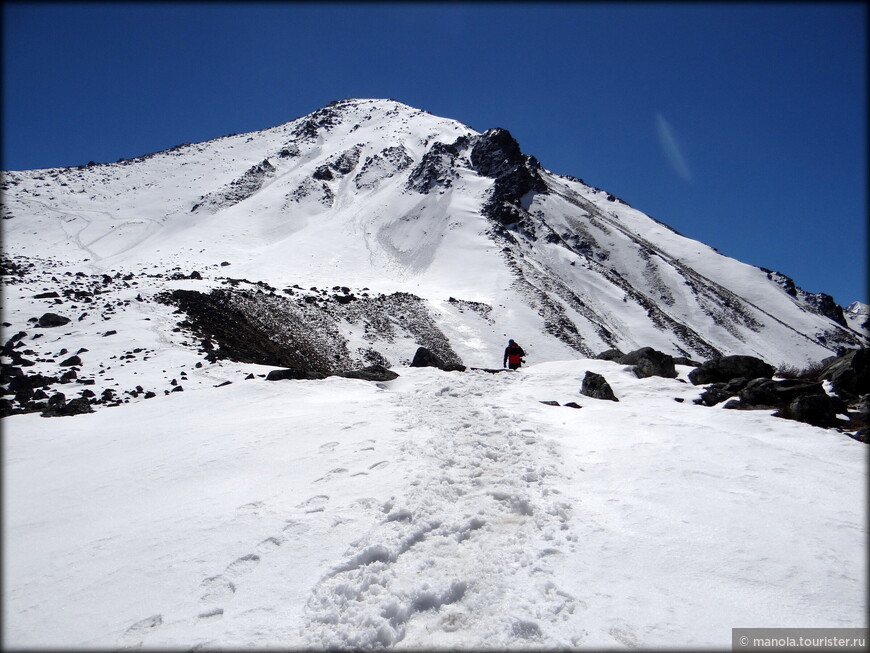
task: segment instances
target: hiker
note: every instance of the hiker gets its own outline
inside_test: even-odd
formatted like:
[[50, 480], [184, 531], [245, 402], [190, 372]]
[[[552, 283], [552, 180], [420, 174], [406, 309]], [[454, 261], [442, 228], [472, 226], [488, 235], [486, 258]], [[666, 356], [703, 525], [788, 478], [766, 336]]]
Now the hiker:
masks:
[[504, 359], [503, 366], [513, 370], [519, 369], [523, 361], [521, 357], [525, 356], [525, 352], [513, 339], [509, 339], [509, 343], [504, 353]]

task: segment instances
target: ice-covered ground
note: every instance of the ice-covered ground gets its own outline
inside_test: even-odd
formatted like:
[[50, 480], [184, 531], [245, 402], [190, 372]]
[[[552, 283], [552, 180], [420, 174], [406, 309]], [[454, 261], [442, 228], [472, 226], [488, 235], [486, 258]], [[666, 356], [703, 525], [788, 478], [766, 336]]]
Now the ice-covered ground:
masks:
[[[446, 372], [430, 368], [397, 368], [401, 378], [382, 384], [334, 377], [321, 381], [241, 381], [222, 387], [191, 384], [184, 391], [74, 417], [13, 416], [3, 419], [4, 503], [3, 645], [10, 648], [364, 647], [368, 646], [485, 648], [728, 647], [733, 627], [858, 627], [866, 625], [866, 446], [842, 434], [771, 417], [767, 411], [731, 411], [691, 404], [701, 389], [673, 379], [636, 379], [627, 368], [603, 360], [534, 363], [516, 373]], [[617, 403], [584, 398], [578, 392], [585, 370], [603, 373], [621, 401]], [[582, 408], [544, 405], [544, 401], [577, 402]]]

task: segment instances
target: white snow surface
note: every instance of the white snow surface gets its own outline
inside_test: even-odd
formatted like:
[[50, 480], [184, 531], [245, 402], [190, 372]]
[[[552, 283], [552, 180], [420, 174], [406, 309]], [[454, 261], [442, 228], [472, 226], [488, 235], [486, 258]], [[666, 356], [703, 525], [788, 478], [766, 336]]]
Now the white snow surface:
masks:
[[[535, 364], [514, 373], [445, 372], [432, 368], [401, 368], [398, 380], [381, 383], [331, 377], [322, 381], [245, 381], [218, 388], [206, 386], [72, 418], [44, 419], [33, 413], [4, 419], [4, 647], [21, 647], [298, 647], [600, 648], [729, 646], [732, 627], [858, 627], [866, 625], [866, 446], [842, 434], [772, 417], [765, 411], [731, 411], [693, 405], [699, 389], [675, 379], [640, 378], [616, 363], [591, 359]], [[620, 402], [599, 401], [578, 395], [585, 370], [605, 374]], [[581, 409], [541, 403], [575, 401]]]

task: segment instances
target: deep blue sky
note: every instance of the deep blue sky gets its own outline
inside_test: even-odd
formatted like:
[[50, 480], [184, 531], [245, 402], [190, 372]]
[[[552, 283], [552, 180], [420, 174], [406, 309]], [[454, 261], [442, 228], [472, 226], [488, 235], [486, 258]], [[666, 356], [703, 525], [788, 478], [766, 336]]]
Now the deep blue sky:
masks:
[[742, 261], [784, 272], [806, 290], [831, 294], [843, 306], [857, 299], [867, 302], [867, 181], [866, 8], [864, 3], [731, 4], [579, 3], [76, 3], [3, 3], [3, 169], [26, 169], [112, 161], [224, 135], [266, 128], [302, 116], [336, 99], [352, 97], [392, 98], [481, 130], [503, 126], [549, 170], [582, 178], [680, 231]]

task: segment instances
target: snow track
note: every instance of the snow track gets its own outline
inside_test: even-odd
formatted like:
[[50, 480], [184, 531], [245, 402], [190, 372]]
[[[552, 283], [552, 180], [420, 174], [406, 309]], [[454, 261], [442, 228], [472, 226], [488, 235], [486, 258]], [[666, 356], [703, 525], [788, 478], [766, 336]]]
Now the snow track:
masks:
[[[408, 490], [382, 506], [383, 519], [350, 546], [344, 557], [318, 583], [306, 606], [307, 622], [300, 633], [312, 647], [351, 648], [428, 645], [447, 646], [468, 641], [468, 637], [492, 647], [572, 644], [546, 638], [547, 623], [569, 618], [579, 602], [558, 588], [549, 560], [572, 547], [569, 525], [573, 509], [547, 481], [560, 474], [556, 448], [534, 430], [512, 421], [516, 415], [500, 407], [498, 397], [522, 381], [520, 374], [490, 374], [483, 372], [444, 375], [433, 371], [428, 381], [395, 396], [404, 409], [400, 429], [412, 434], [400, 448], [407, 460], [427, 461], [427, 465], [399, 465], [416, 471], [405, 479]], [[529, 595], [529, 586], [537, 587], [538, 595]]]

